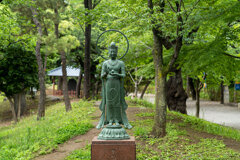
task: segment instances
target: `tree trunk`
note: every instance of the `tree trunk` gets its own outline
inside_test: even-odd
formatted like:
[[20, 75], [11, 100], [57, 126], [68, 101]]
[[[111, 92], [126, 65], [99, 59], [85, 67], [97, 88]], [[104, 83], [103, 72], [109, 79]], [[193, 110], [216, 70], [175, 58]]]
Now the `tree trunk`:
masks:
[[186, 105], [186, 101], [188, 97], [183, 87], [181, 72], [181, 69], [177, 69], [177, 67], [175, 67], [174, 70], [175, 75], [170, 77], [167, 83], [167, 87], [166, 91], [167, 91], [166, 95], [167, 99], [167, 103], [169, 110], [171, 110], [179, 112], [185, 114], [187, 114]]
[[147, 81], [147, 83], [146, 83], [144, 88], [141, 94], [140, 99], [143, 99], [145, 93], [147, 89], [151, 82], [152, 81]]
[[13, 104], [14, 102], [13, 106], [14, 104], [14, 110], [18, 120], [20, 119], [20, 118], [23, 114], [26, 107], [25, 91], [22, 92], [17, 94], [16, 94], [12, 97], [14, 97]]
[[67, 112], [71, 110], [72, 110], [70, 99], [68, 93], [67, 77], [66, 64], [66, 56], [64, 51], [61, 51], [60, 53], [61, 55], [62, 65], [63, 81], [63, 91], [65, 106]]
[[200, 89], [198, 87], [200, 86], [200, 82], [198, 78], [197, 80], [196, 85], [196, 117], [199, 117], [200, 109]]
[[221, 97], [220, 95], [221, 101], [221, 102], [219, 103], [224, 104], [224, 85], [222, 80], [220, 87], [221, 89], [221, 95], [220, 93]]
[[18, 115], [19, 99], [19, 95], [18, 94], [14, 94], [13, 99], [14, 106], [15, 114]]
[[[90, 22], [86, 22], [85, 25], [85, 48], [84, 65], [84, 97], [85, 99], [89, 99], [90, 97], [91, 82], [90, 79], [91, 75], [90, 70], [90, 63], [91, 61], [90, 56], [91, 52], [90, 54], [91, 35], [91, 24]], [[92, 8], [92, 0], [84, 0], [84, 4], [86, 9], [91, 10]], [[86, 17], [90, 16], [88, 15], [90, 14], [86, 13]]]
[[[61, 50], [60, 53], [62, 64], [62, 70], [63, 86], [63, 91], [65, 106], [65, 108], [67, 112], [71, 110], [72, 110], [71, 104], [68, 92], [67, 78], [66, 63], [66, 54], [64, 50]], [[55, 33], [56, 39], [59, 39], [59, 17], [58, 8], [55, 8], [54, 11], [56, 17], [55, 26], [54, 24], [55, 28]]]
[[77, 84], [76, 90], [76, 94], [77, 98], [80, 98], [81, 82], [82, 82], [82, 69], [80, 69], [80, 71]]
[[21, 94], [21, 112], [20, 116], [23, 116], [26, 109], [26, 93], [24, 90]]
[[194, 86], [193, 79], [189, 77], [188, 80], [188, 85], [189, 85], [192, 97], [192, 100], [196, 100], [196, 91]]
[[20, 120], [21, 112], [21, 93], [19, 93], [18, 96], [18, 108], [17, 119]]
[[64, 78], [60, 77], [58, 79], [58, 86], [57, 90], [62, 90], [63, 88], [63, 79]]
[[11, 97], [7, 97], [10, 103], [12, 113], [14, 122], [17, 123], [18, 121], [17, 116], [14, 105], [14, 102], [13, 102]]
[[[35, 49], [37, 62], [38, 66], [38, 74], [40, 89], [40, 97], [38, 107], [38, 111], [37, 120], [40, 120], [42, 116], [43, 118], [45, 115], [45, 101], [46, 97], [45, 82], [45, 73], [44, 68], [40, 51], [41, 46], [42, 28], [42, 27], [38, 19], [37, 18], [38, 15], [36, 10], [35, 8], [31, 8], [34, 24], [35, 24], [38, 30], [38, 32], [39, 36], [37, 40]], [[34, 2], [37, 0], [33, 0]]]
[[139, 97], [138, 96], [138, 83], [139, 82], [135, 81], [134, 94], [135, 98]]
[[155, 70], [155, 92], [156, 90], [155, 97], [155, 102], [156, 108], [154, 120], [154, 125], [152, 129], [152, 134], [156, 137], [164, 137], [166, 134], [166, 93], [165, 89], [166, 83], [166, 76], [163, 71], [163, 56], [162, 58], [163, 50], [162, 40], [161, 38], [158, 34], [158, 33], [154, 28], [153, 30], [154, 44], [154, 48], [152, 54], [153, 54]]

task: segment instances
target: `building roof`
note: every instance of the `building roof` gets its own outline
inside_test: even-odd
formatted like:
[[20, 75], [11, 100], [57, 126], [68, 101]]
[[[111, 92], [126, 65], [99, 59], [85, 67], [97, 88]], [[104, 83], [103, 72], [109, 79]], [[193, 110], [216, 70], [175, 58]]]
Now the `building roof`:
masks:
[[[67, 69], [67, 76], [70, 77], [77, 77], [79, 76], [80, 68], [74, 68], [70, 66], [67, 66], [66, 71]], [[59, 67], [54, 69], [50, 71], [49, 71], [47, 75], [50, 76], [62, 76], [62, 66]]]

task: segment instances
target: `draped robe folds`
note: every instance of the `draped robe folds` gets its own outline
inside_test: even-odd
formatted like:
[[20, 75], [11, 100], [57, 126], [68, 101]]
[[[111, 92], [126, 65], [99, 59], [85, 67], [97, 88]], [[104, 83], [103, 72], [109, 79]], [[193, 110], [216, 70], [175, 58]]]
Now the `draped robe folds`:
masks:
[[109, 124], [109, 122], [122, 124], [127, 128], [132, 128], [128, 121], [126, 113], [126, 108], [127, 110], [128, 106], [125, 100], [125, 93], [123, 85], [124, 81], [124, 79], [118, 76], [113, 76], [108, 73], [112, 72], [117, 73], [125, 75], [125, 67], [124, 62], [118, 60], [117, 59], [115, 64], [110, 63], [110, 60], [108, 60], [103, 63], [101, 74], [102, 76], [102, 100], [100, 105], [99, 108], [102, 112], [100, 120], [96, 128], [103, 128], [105, 124]]

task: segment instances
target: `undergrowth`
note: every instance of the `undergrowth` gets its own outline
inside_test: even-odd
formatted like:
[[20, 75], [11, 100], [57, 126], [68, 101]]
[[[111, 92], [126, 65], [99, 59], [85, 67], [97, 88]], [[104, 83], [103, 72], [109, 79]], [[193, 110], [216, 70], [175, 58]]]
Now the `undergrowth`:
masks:
[[0, 128], [0, 159], [3, 160], [26, 160], [31, 159], [39, 155], [45, 154], [49, 153], [58, 147], [58, 145], [66, 141], [72, 137], [81, 134], [85, 134], [93, 125], [91, 124], [90, 115], [94, 110], [92, 102], [79, 101], [81, 102], [72, 103], [72, 111], [67, 113], [63, 103], [59, 103], [50, 107], [46, 110], [46, 114], [45, 118], [39, 121], [36, 121], [36, 116], [32, 116], [21, 120], [18, 124]]

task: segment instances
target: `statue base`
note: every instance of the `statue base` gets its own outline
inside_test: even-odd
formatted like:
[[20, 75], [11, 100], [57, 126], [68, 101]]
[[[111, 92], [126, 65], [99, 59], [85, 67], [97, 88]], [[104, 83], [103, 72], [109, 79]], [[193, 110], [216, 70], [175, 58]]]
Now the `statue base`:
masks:
[[123, 126], [120, 125], [107, 125], [105, 129], [104, 127], [98, 136], [98, 139], [101, 140], [119, 140], [130, 139], [130, 137], [127, 133], [125, 129], [121, 127]]
[[91, 146], [91, 160], [136, 160], [136, 147], [135, 138], [131, 136], [130, 139], [124, 140], [101, 140], [97, 139], [97, 136], [93, 138]]

